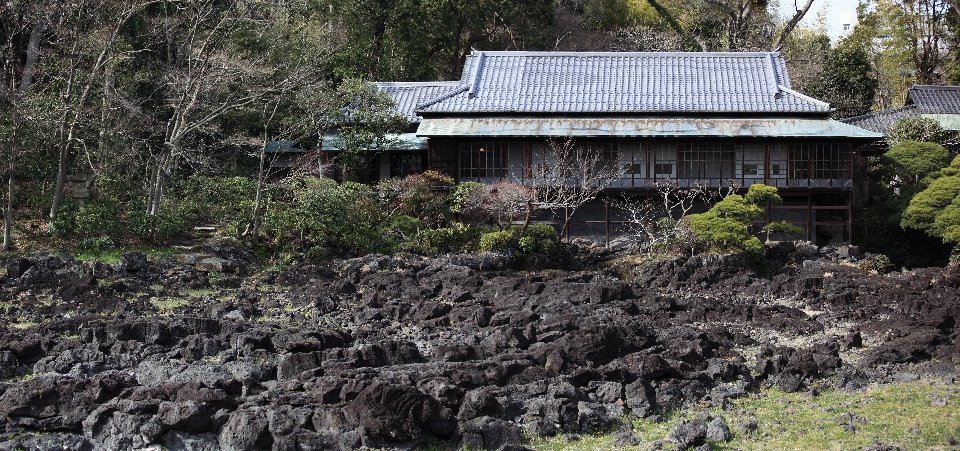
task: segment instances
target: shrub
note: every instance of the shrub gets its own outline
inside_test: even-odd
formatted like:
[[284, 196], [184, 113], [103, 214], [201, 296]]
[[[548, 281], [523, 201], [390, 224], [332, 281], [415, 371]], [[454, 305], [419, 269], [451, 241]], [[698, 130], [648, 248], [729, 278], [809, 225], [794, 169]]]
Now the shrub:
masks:
[[880, 158], [883, 166], [883, 175], [888, 184], [895, 181], [906, 183], [916, 183], [926, 175], [939, 170], [950, 164], [950, 154], [945, 148], [938, 144], [930, 142], [904, 141], [895, 145]]
[[504, 230], [485, 233], [480, 236], [480, 241], [479, 252], [503, 252], [515, 250], [517, 246], [517, 238], [515, 230]]
[[275, 251], [298, 249], [310, 249], [312, 258], [349, 257], [374, 252], [391, 252], [403, 237], [412, 235], [417, 226], [412, 218], [393, 220], [389, 211], [384, 209], [373, 189], [366, 185], [350, 182], [339, 184], [332, 180], [309, 177], [299, 177], [286, 180], [273, 189], [266, 204], [262, 232]]
[[433, 248], [440, 252], [457, 252], [468, 251], [477, 246], [481, 233], [482, 229], [461, 224], [456, 224], [452, 227], [429, 230], [421, 230], [416, 240], [427, 248]]
[[421, 174], [414, 174], [401, 179], [392, 179], [384, 181], [377, 185], [377, 192], [381, 199], [390, 200], [396, 210], [400, 214], [416, 217], [424, 225], [428, 227], [436, 227], [441, 226], [447, 222], [452, 214], [448, 203], [447, 192], [453, 185], [453, 179], [436, 171], [427, 171]]
[[117, 248], [114, 242], [109, 236], [104, 235], [93, 238], [87, 238], [83, 239], [78, 243], [78, 247], [82, 250], [90, 252], [96, 255], [98, 255], [106, 251]]
[[465, 181], [455, 185], [448, 196], [448, 202], [450, 206], [450, 211], [455, 214], [461, 214], [464, 200], [469, 193], [476, 188], [483, 186], [482, 183], [471, 181]]
[[775, 233], [780, 233], [788, 236], [797, 237], [802, 237], [806, 231], [802, 228], [794, 225], [786, 221], [777, 222], [769, 223], [760, 230], [767, 234], [766, 240], [770, 241], [770, 234]]
[[173, 237], [184, 234], [189, 226], [187, 219], [181, 215], [162, 207], [160, 211], [153, 215], [146, 214], [144, 205], [136, 203], [130, 203], [125, 218], [125, 224], [129, 232], [135, 237], [141, 240], [156, 243], [164, 242]]
[[255, 180], [242, 177], [214, 177], [196, 174], [178, 182], [173, 188], [175, 196], [179, 198], [179, 209], [181, 213], [190, 217], [192, 223], [231, 223], [236, 224], [249, 221], [252, 213], [255, 194], [257, 185]]
[[53, 229], [55, 233], [66, 237], [90, 238], [104, 236], [119, 238], [122, 234], [120, 223], [120, 207], [118, 203], [107, 200], [91, 200], [82, 205], [72, 198], [66, 198], [60, 208], [56, 219], [53, 223]]
[[885, 139], [890, 146], [895, 146], [903, 142], [909, 141], [935, 143], [941, 143], [946, 136], [946, 132], [937, 121], [929, 118], [919, 117], [903, 117], [895, 122], [889, 130]]
[[528, 187], [508, 181], [501, 181], [496, 183], [479, 187], [472, 190], [465, 197], [462, 204], [462, 213], [464, 217], [475, 222], [486, 223], [491, 222], [496, 224], [501, 230], [507, 227], [513, 222], [524, 218], [528, 212], [529, 204], [535, 198], [535, 193]]

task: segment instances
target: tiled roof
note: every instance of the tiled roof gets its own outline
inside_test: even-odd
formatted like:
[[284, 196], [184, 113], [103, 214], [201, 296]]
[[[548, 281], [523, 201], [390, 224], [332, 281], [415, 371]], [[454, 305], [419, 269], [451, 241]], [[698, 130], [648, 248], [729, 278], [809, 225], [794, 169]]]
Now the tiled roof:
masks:
[[460, 84], [455, 81], [445, 81], [441, 82], [379, 82], [375, 84], [392, 97], [397, 106], [397, 112], [404, 115], [409, 122], [418, 123], [421, 119], [416, 113], [416, 106], [419, 104], [441, 96], [448, 91], [455, 90]]
[[883, 134], [886, 134], [894, 123], [899, 119], [905, 117], [915, 117], [921, 115], [913, 105], [908, 106], [892, 109], [870, 113], [863, 115], [840, 119], [840, 122]]
[[510, 51], [482, 52], [474, 51], [467, 59], [460, 83], [462, 92], [421, 104], [417, 111], [424, 114], [445, 113], [591, 113], [811, 113], [825, 115], [831, 111], [828, 104], [791, 90], [784, 59], [777, 53], [676, 53], [654, 52], [625, 53], [617, 52], [516, 52]]
[[908, 92], [908, 99], [907, 104], [911, 104], [916, 106], [920, 113], [927, 114], [960, 114], [960, 86], [914, 85]]

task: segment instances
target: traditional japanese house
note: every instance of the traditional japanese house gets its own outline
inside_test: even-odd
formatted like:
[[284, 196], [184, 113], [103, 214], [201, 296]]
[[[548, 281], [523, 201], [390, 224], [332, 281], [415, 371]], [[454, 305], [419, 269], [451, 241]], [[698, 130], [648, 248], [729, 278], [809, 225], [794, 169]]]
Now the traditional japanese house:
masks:
[[410, 125], [403, 133], [388, 136], [390, 144], [378, 157], [375, 161], [375, 172], [379, 179], [402, 176], [422, 172], [427, 169], [427, 138], [416, 136], [416, 132], [422, 118], [416, 113], [416, 105], [437, 98], [458, 85], [456, 81], [442, 82], [376, 82], [377, 87], [386, 92], [396, 103], [397, 112], [403, 115]]
[[[401, 177], [427, 170], [427, 138], [415, 135], [421, 119], [415, 110], [418, 104], [434, 99], [459, 86], [457, 81], [439, 82], [379, 82], [374, 84], [391, 97], [395, 104], [395, 112], [407, 119], [408, 127], [399, 133], [391, 133], [386, 135], [369, 150], [369, 181], [383, 180], [393, 177]], [[333, 130], [324, 134], [320, 142], [321, 156], [321, 172], [327, 171], [328, 176], [339, 178], [340, 174], [333, 162], [342, 149], [342, 143], [337, 131]], [[283, 156], [292, 161], [304, 151], [298, 149], [288, 150], [280, 149], [279, 153], [287, 152]], [[316, 139], [316, 134], [310, 138]]]
[[[853, 165], [856, 146], [881, 138], [877, 133], [830, 120], [830, 105], [792, 90], [783, 57], [776, 53], [616, 53], [475, 51], [467, 57], [461, 81], [436, 98], [420, 103], [415, 112], [422, 118], [415, 135], [429, 139], [428, 168], [449, 173], [459, 181], [492, 182], [503, 179], [520, 180], [550, 160], [547, 139], [576, 139], [579, 145], [603, 148], [609, 159], [627, 166], [625, 177], [614, 182], [607, 195], [650, 195], [657, 181], [673, 180], [681, 186], [748, 187], [756, 182], [778, 187], [786, 203], [768, 210], [766, 221], [786, 220], [804, 228], [808, 239], [823, 242], [850, 242]], [[608, 211], [585, 209], [581, 222], [601, 223], [607, 234], [614, 227]]]

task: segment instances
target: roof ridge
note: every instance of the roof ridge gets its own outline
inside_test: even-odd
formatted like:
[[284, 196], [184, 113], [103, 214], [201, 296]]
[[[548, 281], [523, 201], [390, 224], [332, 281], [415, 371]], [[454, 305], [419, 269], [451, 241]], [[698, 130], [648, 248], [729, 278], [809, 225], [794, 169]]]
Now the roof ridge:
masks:
[[928, 90], [948, 90], [952, 91], [956, 90], [960, 90], [960, 86], [954, 85], [914, 85], [909, 89]]
[[852, 121], [857, 120], [865, 119], [880, 116], [878, 115], [890, 114], [908, 110], [915, 110], [917, 106], [913, 105], [908, 105], [900, 107], [894, 108], [877, 111], [855, 116], [839, 119], [840, 122]]
[[593, 51], [586, 51], [582, 52], [574, 51], [519, 51], [505, 50], [501, 51], [475, 50], [470, 56], [482, 53], [486, 56], [610, 56], [623, 57], [627, 56], [688, 57], [702, 57], [735, 56], [757, 58], [762, 58], [768, 55], [775, 57], [782, 57], [779, 52], [656, 52], [652, 51], [644, 52]]
[[443, 94], [436, 98], [417, 105], [415, 106], [415, 110], [420, 110], [431, 106], [442, 101], [460, 94], [469, 90], [469, 86], [461, 85], [459, 88]]
[[393, 82], [375, 82], [375, 85], [379, 87], [406, 87], [435, 86], [454, 86], [459, 85], [459, 81], [423, 81], [417, 82], [395, 81]]
[[804, 100], [810, 101], [817, 104], [829, 109], [833, 112], [833, 109], [829, 103], [806, 95], [782, 85], [778, 85], [779, 89]]

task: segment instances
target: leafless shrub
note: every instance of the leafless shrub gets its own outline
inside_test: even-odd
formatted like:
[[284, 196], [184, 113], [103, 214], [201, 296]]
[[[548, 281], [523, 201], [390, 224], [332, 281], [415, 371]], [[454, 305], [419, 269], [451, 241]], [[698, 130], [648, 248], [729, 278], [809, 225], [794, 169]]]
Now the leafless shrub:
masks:
[[639, 249], [648, 254], [658, 252], [695, 252], [699, 244], [698, 240], [684, 219], [699, 204], [709, 205], [736, 191], [740, 186], [732, 183], [728, 186], [718, 190], [709, 188], [705, 184], [698, 182], [689, 187], [680, 187], [676, 180], [668, 179], [652, 183], [656, 194], [642, 199], [625, 197], [614, 203], [625, 217], [625, 230], [636, 242]]

